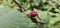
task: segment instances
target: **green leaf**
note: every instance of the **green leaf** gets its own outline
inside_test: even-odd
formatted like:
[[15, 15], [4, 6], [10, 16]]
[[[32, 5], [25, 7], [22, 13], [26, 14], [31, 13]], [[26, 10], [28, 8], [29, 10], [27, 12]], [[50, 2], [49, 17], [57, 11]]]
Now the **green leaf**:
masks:
[[[18, 11], [19, 10], [13, 9], [6, 5], [2, 5], [4, 7], [0, 8], [0, 28], [32, 28], [35, 27], [34, 23], [31, 22], [30, 18], [27, 17], [26, 15]], [[0, 5], [1, 6], [1, 5]]]

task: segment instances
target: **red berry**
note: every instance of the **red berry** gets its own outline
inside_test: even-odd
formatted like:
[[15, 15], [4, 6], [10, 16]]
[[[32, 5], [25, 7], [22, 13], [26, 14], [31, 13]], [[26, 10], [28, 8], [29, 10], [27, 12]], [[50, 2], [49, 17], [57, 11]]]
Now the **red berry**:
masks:
[[39, 14], [35, 11], [31, 11], [33, 12], [30, 12], [30, 16], [33, 17], [37, 16]]

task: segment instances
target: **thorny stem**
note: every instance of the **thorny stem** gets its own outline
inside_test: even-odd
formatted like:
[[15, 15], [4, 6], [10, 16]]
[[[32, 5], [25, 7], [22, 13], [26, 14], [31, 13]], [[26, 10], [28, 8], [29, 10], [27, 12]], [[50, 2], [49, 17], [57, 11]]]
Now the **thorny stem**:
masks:
[[21, 10], [22, 8], [22, 12], [26, 11], [25, 8], [20, 5], [17, 1], [13, 0], [13, 3], [14, 1]]

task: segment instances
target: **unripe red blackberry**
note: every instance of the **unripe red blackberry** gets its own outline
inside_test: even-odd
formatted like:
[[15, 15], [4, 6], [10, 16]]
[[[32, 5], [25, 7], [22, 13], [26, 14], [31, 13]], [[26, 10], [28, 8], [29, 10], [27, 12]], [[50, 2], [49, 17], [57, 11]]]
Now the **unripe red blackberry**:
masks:
[[35, 11], [31, 11], [30, 14], [31, 17], [34, 17], [38, 15], [39, 14]]

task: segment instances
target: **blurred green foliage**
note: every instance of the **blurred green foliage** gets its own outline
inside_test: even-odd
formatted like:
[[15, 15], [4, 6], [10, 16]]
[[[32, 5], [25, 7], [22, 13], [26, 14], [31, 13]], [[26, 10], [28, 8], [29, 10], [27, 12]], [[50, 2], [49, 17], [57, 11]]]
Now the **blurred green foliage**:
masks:
[[[48, 27], [49, 28], [60, 28], [60, 0], [15, 0], [24, 7], [27, 11], [28, 14], [29, 12], [32, 8], [36, 8], [38, 11], [39, 15], [42, 20], [41, 21], [45, 23], [44, 26], [44, 28]], [[33, 22], [24, 14], [20, 12], [16, 9], [18, 9], [18, 6], [11, 0], [0, 0], [0, 28], [34, 28], [35, 26]]]

